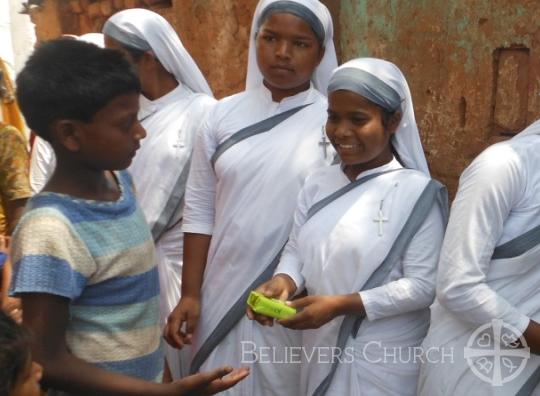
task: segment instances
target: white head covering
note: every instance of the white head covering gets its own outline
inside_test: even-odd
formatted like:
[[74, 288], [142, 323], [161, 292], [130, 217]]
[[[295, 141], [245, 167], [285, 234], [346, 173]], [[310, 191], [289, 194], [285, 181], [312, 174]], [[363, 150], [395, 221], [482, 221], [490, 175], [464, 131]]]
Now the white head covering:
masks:
[[390, 62], [381, 59], [371, 58], [358, 58], [345, 63], [334, 71], [331, 78], [328, 91], [332, 92], [341, 89], [349, 90], [358, 94], [375, 103], [389, 111], [401, 110], [402, 115], [401, 120], [392, 139], [392, 144], [397, 152], [405, 167], [421, 171], [429, 176], [429, 170], [421, 142], [415, 118], [411, 94], [406, 79], [397, 66]]
[[[309, 9], [320, 21], [324, 29], [325, 36], [323, 45], [325, 49], [325, 54], [319, 65], [314, 72], [311, 79], [316, 89], [326, 95], [326, 90], [331, 73], [337, 66], [337, 59], [333, 39], [333, 24], [330, 12], [324, 4], [317, 0], [292, 0], [291, 3], [296, 3]], [[255, 39], [258, 28], [258, 22], [265, 9], [270, 5], [281, 0], [260, 0], [255, 11], [252, 22], [249, 46], [247, 75], [246, 80], [246, 89], [252, 89], [262, 85], [263, 77], [258, 66], [256, 56], [256, 46]]]
[[80, 41], [82, 41], [90, 43], [96, 45], [101, 48], [105, 47], [104, 39], [104, 35], [101, 33], [87, 33], [82, 35], [77, 38]]
[[197, 65], [182, 44], [178, 36], [170, 24], [161, 15], [145, 9], [128, 9], [116, 13], [107, 20], [103, 28], [102, 32], [123, 44], [144, 51], [152, 51], [163, 66], [169, 73], [173, 74], [178, 81], [183, 83], [195, 92], [202, 93], [213, 96], [212, 92], [206, 80]]

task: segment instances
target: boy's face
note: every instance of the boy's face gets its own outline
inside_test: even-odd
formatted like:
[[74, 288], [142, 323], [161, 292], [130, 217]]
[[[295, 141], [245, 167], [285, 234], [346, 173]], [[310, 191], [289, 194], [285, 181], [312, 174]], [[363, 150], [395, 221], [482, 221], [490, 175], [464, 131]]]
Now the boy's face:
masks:
[[146, 132], [138, 120], [137, 116], [139, 108], [139, 94], [134, 92], [120, 95], [111, 100], [108, 104], [96, 113], [90, 122], [74, 121], [76, 128], [74, 146], [68, 148], [77, 155], [79, 159], [91, 168], [98, 170], [119, 170], [127, 168], [131, 163], [140, 145], [140, 140], [146, 136]]
[[19, 374], [19, 378], [17, 378], [17, 381], [8, 396], [40, 396], [41, 394], [40, 386], [39, 384], [42, 377], [42, 373], [43, 371], [42, 366], [37, 363], [32, 361], [30, 356], [23, 372]]

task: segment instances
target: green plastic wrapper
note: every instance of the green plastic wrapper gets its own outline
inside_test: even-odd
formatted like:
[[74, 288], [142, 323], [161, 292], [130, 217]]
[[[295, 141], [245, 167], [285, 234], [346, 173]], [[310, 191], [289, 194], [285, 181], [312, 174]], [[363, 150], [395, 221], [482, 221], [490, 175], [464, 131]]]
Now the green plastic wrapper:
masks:
[[267, 297], [255, 291], [251, 291], [248, 297], [247, 303], [255, 313], [270, 317], [277, 319], [284, 319], [293, 315], [297, 312], [295, 308], [289, 306], [283, 301], [276, 299]]

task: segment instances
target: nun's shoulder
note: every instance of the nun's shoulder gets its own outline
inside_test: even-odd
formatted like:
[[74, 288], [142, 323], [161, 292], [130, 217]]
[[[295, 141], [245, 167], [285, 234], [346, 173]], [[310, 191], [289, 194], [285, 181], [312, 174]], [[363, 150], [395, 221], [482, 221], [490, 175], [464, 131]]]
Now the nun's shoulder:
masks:
[[325, 185], [332, 184], [334, 181], [342, 179], [345, 177], [340, 164], [334, 164], [332, 165], [327, 165], [319, 167], [313, 170], [309, 173], [305, 179], [304, 184], [306, 186], [321, 185]]
[[400, 181], [406, 181], [408, 185], [414, 186], [418, 186], [423, 188], [430, 180], [437, 180], [428, 175], [421, 171], [414, 169], [407, 168], [403, 168], [402, 170], [395, 173], [395, 177]]
[[494, 144], [488, 147], [477, 156], [461, 175], [461, 179], [472, 178], [502, 178], [506, 175], [516, 175], [521, 173], [531, 166], [535, 167], [540, 164], [540, 137], [532, 135], [525, 137], [512, 139]]

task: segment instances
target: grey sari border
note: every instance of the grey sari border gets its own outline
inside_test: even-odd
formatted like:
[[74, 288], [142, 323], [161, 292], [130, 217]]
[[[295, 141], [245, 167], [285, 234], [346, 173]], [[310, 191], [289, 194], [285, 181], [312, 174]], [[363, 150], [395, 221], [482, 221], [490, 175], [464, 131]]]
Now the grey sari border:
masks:
[[198, 372], [200, 368], [212, 352], [242, 318], [246, 313], [246, 304], [249, 293], [257, 287], [271, 278], [280, 259], [283, 250], [286, 244], [286, 241], [277, 254], [271, 262], [263, 271], [245, 290], [223, 317], [216, 327], [204, 342], [200, 349], [196, 353], [191, 363], [190, 370], [190, 374], [194, 374]]
[[536, 387], [540, 382], [540, 366], [538, 366], [518, 391], [515, 396], [528, 396], [532, 395]]
[[504, 259], [517, 257], [523, 254], [529, 250], [540, 244], [540, 225], [515, 238], [495, 248], [491, 259]]
[[314, 204], [308, 209], [306, 221], [312, 217], [318, 212], [326, 206], [335, 200], [344, 195], [348, 192], [370, 180], [389, 173], [397, 171], [405, 170], [407, 168], [401, 168], [397, 169], [393, 169], [389, 170], [368, 175], [355, 181], [350, 183], [326, 197], [322, 199]]
[[157, 242], [166, 231], [174, 226], [181, 220], [183, 212], [183, 204], [186, 186], [191, 162], [188, 161], [175, 183], [175, 185], [164, 207], [157, 220], [152, 227], [151, 231], [154, 242]]
[[243, 140], [255, 135], [266, 132], [270, 130], [282, 122], [286, 120], [301, 110], [313, 103], [311, 103], [299, 106], [273, 116], [246, 127], [236, 132], [217, 146], [216, 150], [211, 158], [211, 163], [214, 168], [217, 160], [222, 154], [230, 148]]

